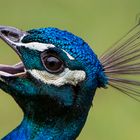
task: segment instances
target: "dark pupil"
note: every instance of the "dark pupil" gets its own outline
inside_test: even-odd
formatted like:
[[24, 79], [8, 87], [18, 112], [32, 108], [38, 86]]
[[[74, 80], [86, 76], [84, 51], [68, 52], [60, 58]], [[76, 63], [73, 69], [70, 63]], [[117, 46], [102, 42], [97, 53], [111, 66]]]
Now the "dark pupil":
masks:
[[59, 71], [60, 67], [61, 69], [62, 63], [60, 60], [53, 56], [50, 56], [46, 58], [45, 63], [46, 68], [50, 71], [55, 72]]

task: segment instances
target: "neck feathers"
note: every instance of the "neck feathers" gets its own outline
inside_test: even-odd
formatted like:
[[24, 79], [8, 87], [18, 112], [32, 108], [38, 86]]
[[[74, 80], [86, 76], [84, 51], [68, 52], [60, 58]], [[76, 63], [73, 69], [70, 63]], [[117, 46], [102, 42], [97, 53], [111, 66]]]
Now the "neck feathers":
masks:
[[84, 86], [82, 90], [86, 92], [81, 92], [79, 89], [79, 92], [76, 91], [78, 97], [77, 98], [71, 106], [65, 106], [62, 104], [57, 103], [53, 98], [49, 98], [48, 96], [42, 95], [26, 96], [19, 94], [18, 93], [18, 98], [16, 97], [15, 99], [22, 109], [24, 113], [24, 118], [21, 124], [14, 130], [8, 135], [4, 138], [1, 140], [41, 140], [54, 140], [52, 139], [65, 140], [67, 137], [67, 140], [72, 140], [76, 139], [81, 131], [84, 125], [92, 102], [95, 91], [91, 92], [90, 88], [89, 91], [84, 90]]
[[85, 122], [86, 118], [86, 116], [81, 116], [83, 117], [76, 118], [70, 121], [63, 118], [55, 120], [46, 120], [46, 122], [37, 122], [26, 117], [24, 117], [24, 118], [20, 126], [19, 126], [8, 135], [4, 138], [1, 140], [40, 140], [38, 139], [45, 140], [52, 140], [54, 139], [63, 140], [67, 138], [67, 140], [72, 140], [76, 139], [76, 138], [79, 134]]

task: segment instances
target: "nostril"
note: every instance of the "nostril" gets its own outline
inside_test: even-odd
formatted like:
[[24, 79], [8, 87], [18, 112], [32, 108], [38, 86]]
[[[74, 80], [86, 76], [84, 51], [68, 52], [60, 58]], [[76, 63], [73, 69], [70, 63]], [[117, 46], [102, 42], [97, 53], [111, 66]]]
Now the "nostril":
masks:
[[0, 32], [6, 36], [8, 35], [9, 31], [4, 30], [0, 30], [2, 31]]
[[1, 30], [1, 33], [5, 36], [9, 38], [11, 40], [15, 42], [18, 42], [20, 39], [19, 35], [17, 33], [8, 31], [9, 30]]
[[21, 42], [22, 38], [28, 34], [28, 33], [13, 27], [7, 26], [1, 26], [0, 24], [0, 38], [6, 42], [10, 45], [12, 41], [13, 43], [16, 42], [14, 43]]

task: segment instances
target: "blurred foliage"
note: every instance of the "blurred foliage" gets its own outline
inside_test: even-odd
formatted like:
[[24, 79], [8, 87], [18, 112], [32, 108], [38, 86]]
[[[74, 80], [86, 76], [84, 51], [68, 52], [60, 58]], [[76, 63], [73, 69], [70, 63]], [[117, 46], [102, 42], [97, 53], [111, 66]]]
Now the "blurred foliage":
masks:
[[[70, 31], [86, 40], [97, 54], [100, 55], [132, 27], [137, 23], [135, 18], [138, 13], [140, 13], [140, 0], [107, 0], [103, 1], [99, 0], [72, 0], [68, 1], [64, 0], [32, 0], [28, 1], [26, 0], [22, 1], [16, 0], [9, 1], [1, 0], [0, 3], [0, 24], [14, 26], [26, 30], [33, 28], [42, 27], [46, 27], [51, 26], [56, 27]], [[89, 114], [88, 119], [84, 128], [78, 139], [79, 140], [140, 140], [140, 112], [139, 108], [140, 104], [134, 100], [111, 88], [106, 89], [98, 89], [95, 96], [93, 106]], [[0, 138], [1, 138], [8, 133], [13, 129], [21, 122], [23, 114], [21, 110], [12, 98], [8, 95], [0, 91]], [[13, 64], [20, 60], [13, 51], [4, 43], [0, 40], [0, 63]]]

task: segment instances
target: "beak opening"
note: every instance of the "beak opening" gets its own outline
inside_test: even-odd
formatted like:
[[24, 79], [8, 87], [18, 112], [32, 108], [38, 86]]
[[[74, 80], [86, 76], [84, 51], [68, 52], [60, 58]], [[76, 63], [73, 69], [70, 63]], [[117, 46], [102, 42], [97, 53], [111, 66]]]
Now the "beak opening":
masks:
[[[20, 55], [17, 49], [17, 44], [20, 43], [24, 36], [25, 36], [29, 33], [20, 30], [16, 28], [7, 26], [0, 26], [0, 38], [12, 48], [19, 56], [20, 58]], [[24, 76], [26, 74], [26, 70], [23, 63], [21, 62], [17, 64], [10, 66], [12, 65], [6, 65], [0, 64], [0, 77], [2, 76], [7, 77]]]

